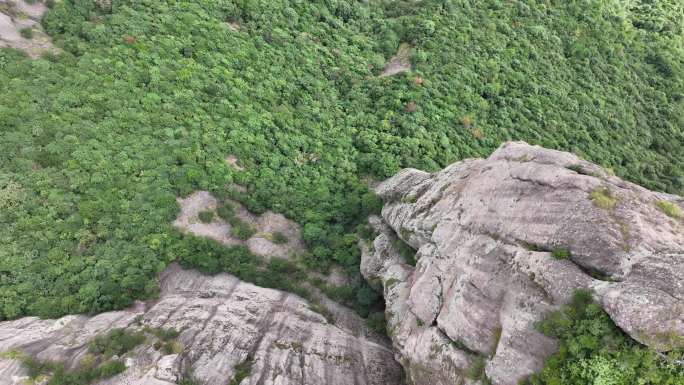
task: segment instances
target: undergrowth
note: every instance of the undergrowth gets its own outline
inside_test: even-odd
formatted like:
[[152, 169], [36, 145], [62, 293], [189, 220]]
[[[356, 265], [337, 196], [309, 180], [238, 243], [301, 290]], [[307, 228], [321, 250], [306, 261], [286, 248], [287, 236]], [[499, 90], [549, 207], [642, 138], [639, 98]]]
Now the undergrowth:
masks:
[[574, 295], [571, 302], [557, 311], [550, 313], [538, 326], [539, 330], [546, 335], [558, 339], [559, 345], [558, 351], [547, 359], [542, 370], [521, 383], [535, 385], [584, 385], [589, 384], [622, 385], [684, 385], [684, 365], [674, 363], [684, 357], [684, 350], [675, 350], [663, 356], [636, 342], [618, 328], [603, 309], [593, 301], [589, 291], [579, 290]]

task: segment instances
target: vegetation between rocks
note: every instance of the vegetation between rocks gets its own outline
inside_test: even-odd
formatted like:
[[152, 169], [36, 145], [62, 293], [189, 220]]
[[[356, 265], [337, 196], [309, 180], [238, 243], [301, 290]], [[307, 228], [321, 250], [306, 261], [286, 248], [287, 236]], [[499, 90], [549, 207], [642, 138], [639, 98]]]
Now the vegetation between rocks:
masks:
[[106, 335], [96, 337], [88, 343], [88, 353], [78, 364], [78, 368], [71, 370], [67, 369], [65, 363], [39, 360], [29, 355], [19, 352], [10, 352], [5, 354], [4, 358], [18, 359], [27, 370], [29, 376], [32, 380], [45, 379], [47, 385], [88, 385], [100, 380], [112, 377], [125, 371], [126, 367], [120, 357], [145, 341], [145, 335], [140, 332], [133, 332], [122, 329], [114, 329]]
[[590, 197], [593, 203], [598, 207], [607, 210], [612, 210], [618, 202], [618, 200], [612, 193], [609, 188], [605, 187], [600, 187], [590, 192]]
[[249, 358], [243, 362], [236, 365], [234, 369], [234, 375], [228, 385], [240, 385], [242, 381], [250, 375], [252, 368], [253, 363], [251, 358]]
[[654, 205], [661, 211], [667, 215], [671, 217], [676, 219], [680, 219], [684, 218], [684, 215], [681, 210], [678, 206], [671, 202], [665, 201], [659, 201]]
[[590, 291], [580, 290], [575, 293], [571, 302], [555, 312], [550, 313], [537, 327], [545, 335], [559, 339], [559, 350], [547, 360], [543, 370], [521, 383], [533, 385], [584, 385], [588, 384], [643, 385], [675, 385], [684, 383], [684, 365], [674, 363], [684, 357], [684, 350], [675, 350], [666, 355], [654, 351], [636, 342], [618, 328], [603, 309], [593, 301]]
[[[3, 354], [1, 358], [18, 359], [27, 370], [29, 377], [33, 380], [46, 379], [46, 385], [88, 385], [100, 380], [112, 377], [125, 371], [126, 367], [122, 359], [124, 355], [147, 341], [148, 335], [158, 338], [154, 345], [156, 351], [161, 349], [164, 354], [172, 354], [179, 353], [181, 349], [179, 344], [175, 340], [180, 333], [173, 329], [153, 328], [146, 326], [140, 331], [133, 331], [126, 329], [113, 329], [106, 334], [94, 338], [88, 342], [88, 354], [80, 361], [75, 369], [69, 371], [63, 362], [42, 361], [21, 352], [13, 351]], [[193, 384], [189, 382], [185, 384]]]

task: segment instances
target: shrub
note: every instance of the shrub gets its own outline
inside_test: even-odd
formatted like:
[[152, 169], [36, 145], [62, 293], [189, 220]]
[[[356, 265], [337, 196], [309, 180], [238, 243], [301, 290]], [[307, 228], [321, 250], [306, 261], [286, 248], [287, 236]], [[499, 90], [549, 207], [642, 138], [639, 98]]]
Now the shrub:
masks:
[[254, 228], [248, 223], [239, 218], [235, 213], [235, 209], [230, 202], [224, 202], [217, 210], [218, 215], [227, 222], [231, 225], [231, 235], [237, 238], [242, 240], [246, 240], [250, 238], [255, 232]]
[[665, 214], [671, 217], [676, 219], [680, 219], [684, 218], [684, 215], [679, 207], [673, 203], [668, 201], [661, 200], [655, 203], [656, 207]]
[[288, 242], [288, 238], [281, 232], [277, 231], [272, 234], [272, 239], [274, 243], [279, 244], [284, 244]]
[[235, 213], [233, 205], [229, 202], [225, 202], [217, 208], [217, 212], [218, 216], [225, 220], [225, 221], [230, 223], [233, 218], [235, 218]]
[[552, 251], [552, 257], [558, 260], [561, 260], [568, 259], [571, 255], [570, 251], [567, 249], [556, 249]]
[[168, 329], [160, 328], [145, 328], [145, 332], [152, 334], [161, 340], [167, 342], [173, 340], [178, 337], [180, 333], [176, 330], [172, 328]]
[[98, 372], [99, 372], [97, 377], [102, 378], [107, 378], [112, 377], [116, 375], [125, 371], [126, 367], [122, 360], [112, 360], [104, 363], [98, 367]]
[[206, 223], [210, 223], [213, 221], [214, 217], [214, 211], [209, 210], [205, 210], [198, 213], [198, 217], [201, 222]]
[[142, 333], [134, 332], [129, 332], [124, 329], [114, 329], [104, 336], [99, 336], [88, 343], [89, 351], [92, 353], [102, 354], [106, 357], [111, 357], [116, 355], [120, 356], [136, 347], [145, 341], [145, 337]]
[[154, 343], [153, 348], [156, 350], [161, 350], [165, 355], [181, 353], [183, 347], [175, 340], [180, 334], [176, 329], [153, 328], [145, 327], [143, 332], [149, 333], [157, 337], [159, 340]]
[[94, 360], [85, 358], [82, 360], [78, 369], [70, 371], [66, 369], [63, 363], [47, 361], [39, 361], [32, 357], [25, 355], [21, 355], [20, 360], [30, 378], [34, 379], [44, 375], [50, 377], [45, 385], [88, 385], [96, 381], [112, 377], [126, 370], [126, 366], [121, 360], [107, 360], [97, 366]]
[[246, 240], [250, 238], [255, 232], [254, 228], [249, 224], [243, 221], [238, 218], [234, 218], [236, 219], [231, 223], [231, 234], [237, 238], [242, 240]]
[[366, 320], [366, 323], [371, 330], [373, 330], [379, 334], [383, 335], [387, 335], [386, 324], [386, 320], [384, 312], [374, 312], [370, 314]]
[[23, 38], [28, 39], [32, 39], [33, 37], [33, 29], [30, 27], [25, 27], [20, 29], [20, 34]]
[[162, 352], [166, 355], [175, 354], [179, 354], [182, 350], [182, 346], [176, 341], [169, 341], [164, 343], [161, 347]]

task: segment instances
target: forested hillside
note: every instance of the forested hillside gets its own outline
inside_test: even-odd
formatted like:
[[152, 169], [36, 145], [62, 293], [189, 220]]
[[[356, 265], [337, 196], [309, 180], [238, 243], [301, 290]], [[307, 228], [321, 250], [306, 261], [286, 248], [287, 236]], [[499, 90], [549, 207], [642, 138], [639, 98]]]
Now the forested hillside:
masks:
[[[198, 265], [217, 256], [216, 245], [184, 236], [170, 228], [178, 210], [175, 198], [203, 188], [223, 197], [234, 183], [247, 186], [247, 193], [231, 192], [256, 213], [270, 208], [300, 222], [310, 252], [300, 257], [302, 267], [323, 270], [338, 262], [355, 276], [350, 292], [361, 311], [377, 299], [358, 274], [357, 231], [368, 213], [378, 210], [379, 200], [367, 190], [369, 180], [385, 178], [404, 166], [435, 170], [462, 158], [487, 155], [504, 140], [517, 139], [578, 154], [648, 188], [680, 194], [684, 193], [684, 8], [678, 0], [515, 0], [354, 1], [350, 0], [113, 0], [109, 6], [86, 0], [58, 0], [42, 22], [63, 53], [34, 60], [15, 50], [0, 51], [0, 320], [28, 314], [53, 317], [75, 312], [97, 312], [120, 307], [156, 292], [155, 276], [169, 261], [184, 259]], [[378, 76], [401, 43], [409, 43], [412, 70], [391, 76]], [[223, 161], [229, 153], [237, 156], [244, 172], [231, 168]], [[237, 274], [251, 264], [221, 264]]]

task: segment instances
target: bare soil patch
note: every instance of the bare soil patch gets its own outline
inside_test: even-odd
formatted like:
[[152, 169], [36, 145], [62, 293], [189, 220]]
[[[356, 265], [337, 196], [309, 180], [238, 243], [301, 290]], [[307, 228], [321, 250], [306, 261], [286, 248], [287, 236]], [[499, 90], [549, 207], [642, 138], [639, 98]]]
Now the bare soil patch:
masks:
[[244, 171], [246, 169], [238, 164], [239, 160], [236, 156], [231, 154], [232, 155], [228, 155], [225, 159], [226, 164], [230, 167], [236, 170], [240, 171]]
[[411, 49], [412, 49], [410, 45], [406, 43], [402, 43], [399, 47], [397, 52], [387, 63], [380, 76], [391, 76], [403, 72], [411, 70], [411, 60], [410, 62]]

